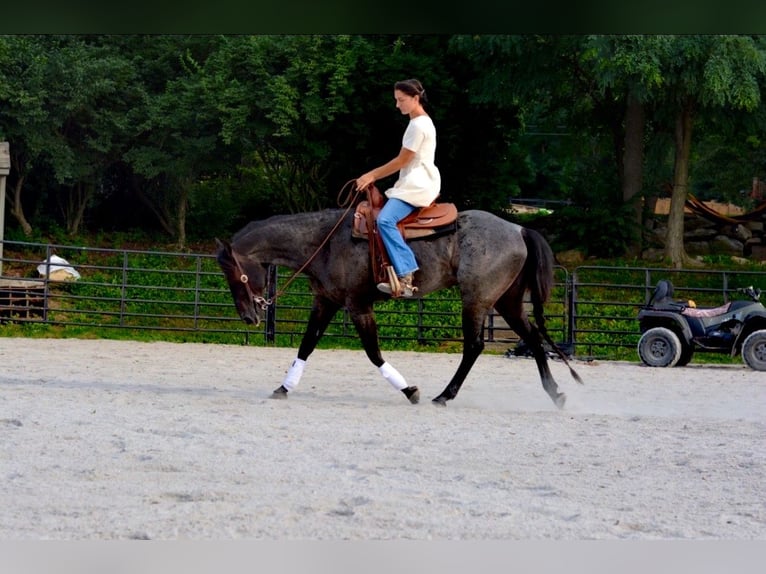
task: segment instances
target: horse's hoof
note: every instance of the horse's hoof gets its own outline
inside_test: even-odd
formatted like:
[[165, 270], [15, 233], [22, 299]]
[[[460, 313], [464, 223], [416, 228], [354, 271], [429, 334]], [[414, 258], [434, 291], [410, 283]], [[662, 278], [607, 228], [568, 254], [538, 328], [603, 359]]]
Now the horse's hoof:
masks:
[[272, 399], [287, 399], [287, 393], [288, 393], [287, 389], [282, 386], [280, 386], [280, 387], [274, 390], [271, 396]]
[[412, 404], [416, 404], [419, 402], [420, 396], [418, 387], [414, 386], [410, 386], [401, 390]]
[[561, 410], [564, 406], [566, 402], [566, 394], [564, 393], [559, 393], [554, 400], [555, 405]]
[[447, 401], [446, 397], [440, 396], [433, 399], [432, 400], [432, 404], [436, 405], [437, 406], [446, 407], [447, 405]]

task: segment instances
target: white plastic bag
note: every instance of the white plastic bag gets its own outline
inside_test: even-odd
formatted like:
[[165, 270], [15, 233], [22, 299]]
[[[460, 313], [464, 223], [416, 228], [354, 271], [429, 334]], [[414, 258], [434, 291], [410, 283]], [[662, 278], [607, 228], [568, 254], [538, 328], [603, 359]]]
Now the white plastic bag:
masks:
[[37, 266], [37, 270], [41, 277], [45, 277], [47, 273], [50, 280], [61, 281], [75, 281], [81, 277], [78, 271], [73, 268], [66, 260], [54, 254], [50, 258], [48, 262], [44, 262]]

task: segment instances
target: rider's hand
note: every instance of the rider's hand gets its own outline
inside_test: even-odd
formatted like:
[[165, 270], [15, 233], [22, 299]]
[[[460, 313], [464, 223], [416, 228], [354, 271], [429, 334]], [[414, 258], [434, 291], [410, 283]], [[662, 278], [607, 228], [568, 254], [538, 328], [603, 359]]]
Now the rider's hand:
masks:
[[375, 179], [368, 172], [359, 177], [356, 181], [356, 185], [357, 189], [362, 190], [366, 189], [370, 184], [374, 183]]

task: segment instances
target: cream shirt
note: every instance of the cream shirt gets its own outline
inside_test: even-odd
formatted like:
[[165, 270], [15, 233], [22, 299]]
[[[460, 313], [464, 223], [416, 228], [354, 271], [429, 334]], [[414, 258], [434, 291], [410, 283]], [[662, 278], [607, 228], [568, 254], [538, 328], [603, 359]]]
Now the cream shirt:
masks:
[[423, 115], [411, 119], [403, 136], [402, 147], [415, 152], [414, 159], [399, 171], [399, 177], [394, 186], [386, 191], [385, 195], [390, 198], [396, 198], [418, 207], [428, 206], [435, 201], [440, 192], [441, 182], [440, 173], [434, 162], [436, 146], [436, 129], [429, 115]]

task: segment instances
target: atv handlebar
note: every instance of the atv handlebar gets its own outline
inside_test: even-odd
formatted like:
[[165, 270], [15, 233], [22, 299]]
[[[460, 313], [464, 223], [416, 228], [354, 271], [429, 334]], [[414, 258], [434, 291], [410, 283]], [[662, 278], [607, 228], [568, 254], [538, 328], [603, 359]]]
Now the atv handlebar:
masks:
[[760, 288], [753, 288], [753, 286], [749, 286], [744, 288], [738, 288], [736, 292], [742, 293], [749, 297], [754, 301], [757, 302], [760, 300], [761, 290]]

